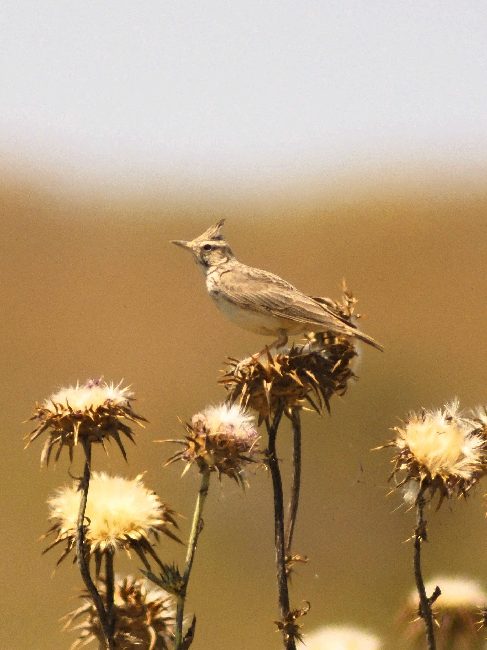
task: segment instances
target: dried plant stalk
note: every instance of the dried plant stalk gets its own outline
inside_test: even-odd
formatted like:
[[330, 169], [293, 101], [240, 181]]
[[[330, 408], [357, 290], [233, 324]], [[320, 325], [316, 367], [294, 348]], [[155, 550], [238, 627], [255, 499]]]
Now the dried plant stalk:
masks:
[[199, 536], [203, 527], [203, 521], [202, 516], [205, 502], [208, 493], [211, 473], [208, 468], [203, 468], [201, 472], [201, 482], [194, 511], [190, 536], [188, 544], [184, 571], [182, 577], [182, 581], [177, 593], [176, 625], [175, 632], [175, 650], [184, 650], [189, 647], [190, 642], [194, 629], [194, 620], [189, 632], [191, 636], [183, 637], [183, 632], [184, 610], [188, 586]]
[[[91, 597], [96, 608], [99, 620], [105, 637], [107, 648], [111, 650], [115, 649], [113, 634], [113, 629], [110, 623], [109, 618], [102, 599], [91, 577], [87, 558], [89, 554], [85, 544], [85, 516], [91, 473], [91, 443], [83, 439], [83, 445], [85, 453], [85, 460], [83, 476], [80, 481], [79, 487], [81, 494], [77, 523], [76, 552], [77, 562], [82, 579]], [[113, 594], [113, 583], [109, 588]], [[111, 577], [113, 581], [113, 571]]]

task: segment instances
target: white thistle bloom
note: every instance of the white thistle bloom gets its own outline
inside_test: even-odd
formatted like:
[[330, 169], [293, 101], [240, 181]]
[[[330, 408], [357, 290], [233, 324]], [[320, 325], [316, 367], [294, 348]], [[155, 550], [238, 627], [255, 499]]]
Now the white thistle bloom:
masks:
[[319, 628], [313, 632], [305, 635], [305, 642], [306, 650], [380, 650], [382, 646], [378, 637], [369, 633], [354, 627], [346, 626], [330, 626], [332, 625]]
[[[103, 472], [92, 472], [85, 515], [88, 523], [86, 531], [86, 543], [91, 553], [100, 554], [108, 550], [115, 551], [122, 548], [127, 550], [131, 548], [151, 552], [150, 537], [156, 537], [161, 532], [175, 538], [169, 527], [175, 525], [174, 512], [162, 503], [158, 496], [143, 485], [142, 474], [131, 480], [116, 476], [110, 476]], [[76, 485], [59, 488], [56, 494], [48, 500], [50, 513], [49, 517], [53, 524], [49, 532], [56, 533], [56, 538], [49, 548], [65, 541], [67, 545], [64, 557], [75, 546], [77, 534], [77, 522], [81, 493]]]
[[470, 478], [471, 474], [480, 467], [482, 460], [481, 449], [485, 441], [481, 436], [471, 433], [475, 428], [471, 421], [460, 416], [458, 400], [435, 411], [426, 411], [419, 415], [412, 413], [405, 426], [396, 428], [398, 435], [396, 442], [399, 449], [407, 447], [413, 455], [419, 464], [427, 468], [432, 478], [438, 475], [455, 475], [461, 478]]
[[258, 436], [258, 432], [255, 426], [255, 421], [253, 416], [235, 404], [233, 405], [222, 404], [217, 406], [211, 406], [207, 408], [200, 414], [193, 416], [192, 421], [193, 426], [197, 426], [202, 423], [208, 435], [223, 435], [243, 440], [255, 440]]
[[44, 401], [44, 407], [47, 408], [53, 404], [82, 413], [89, 410], [96, 410], [104, 405], [108, 402], [115, 406], [120, 406], [127, 405], [130, 399], [134, 397], [133, 393], [130, 389], [130, 386], [122, 387], [122, 381], [115, 385], [114, 382], [108, 383], [104, 381], [91, 379], [84, 384], [66, 387], [61, 389]]
[[410, 414], [404, 425], [395, 428], [396, 438], [385, 446], [396, 448], [397, 453], [394, 459], [394, 474], [407, 473], [400, 482], [406, 503], [413, 505], [419, 492], [421, 483], [430, 489], [432, 495], [438, 489], [442, 497], [449, 497], [454, 493], [465, 494], [480, 477], [485, 469], [487, 457], [487, 440], [473, 420], [465, 417], [460, 413], [458, 401], [456, 400], [441, 409]]
[[48, 463], [53, 450], [57, 448], [55, 459], [58, 459], [64, 447], [68, 449], [70, 460], [73, 460], [74, 448], [81, 442], [83, 446], [99, 443], [105, 446], [106, 440], [114, 440], [125, 458], [126, 454], [123, 443], [124, 437], [134, 442], [133, 432], [129, 424], [137, 423], [140, 427], [145, 419], [133, 411], [131, 401], [135, 398], [129, 387], [122, 387], [121, 382], [117, 384], [92, 379], [83, 384], [63, 388], [36, 406], [35, 413], [31, 419], [37, 421], [37, 427], [27, 436], [27, 446], [46, 431], [47, 437], [41, 455], [41, 464]]
[[182, 459], [186, 464], [184, 474], [195, 462], [201, 471], [217, 472], [219, 476], [226, 475], [233, 479], [244, 488], [245, 483], [243, 475], [244, 466], [257, 460], [259, 434], [254, 422], [254, 418], [238, 406], [222, 404], [218, 406], [211, 406], [192, 417], [191, 424], [186, 425], [187, 434], [184, 440], [171, 440], [184, 448], [170, 457], [166, 465]]

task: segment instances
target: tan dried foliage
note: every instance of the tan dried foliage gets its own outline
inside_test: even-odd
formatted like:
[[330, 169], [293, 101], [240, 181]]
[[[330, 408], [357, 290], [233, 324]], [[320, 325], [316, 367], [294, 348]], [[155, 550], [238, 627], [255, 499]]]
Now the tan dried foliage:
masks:
[[[153, 589], [145, 579], [128, 576], [117, 581], [115, 587], [114, 599], [115, 621], [115, 641], [117, 650], [169, 650], [173, 644], [174, 616], [173, 598], [161, 589]], [[107, 647], [96, 609], [87, 593], [82, 593], [83, 602], [81, 606], [64, 617], [65, 628], [78, 631], [78, 637], [71, 646], [71, 650], [95, 643], [103, 650]], [[106, 588], [102, 579], [98, 585], [103, 601], [106, 601]]]

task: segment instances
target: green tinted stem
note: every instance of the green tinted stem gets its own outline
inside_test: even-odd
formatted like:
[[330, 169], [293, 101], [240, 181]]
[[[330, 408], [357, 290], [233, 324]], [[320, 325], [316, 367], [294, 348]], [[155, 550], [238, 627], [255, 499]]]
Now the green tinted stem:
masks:
[[188, 586], [199, 536], [203, 527], [203, 522], [202, 515], [205, 502], [208, 493], [210, 478], [210, 472], [208, 468], [204, 468], [201, 472], [201, 482], [196, 502], [186, 556], [184, 572], [182, 578], [182, 585], [177, 596], [176, 625], [175, 636], [175, 650], [181, 650], [183, 647], [183, 632], [184, 610]]

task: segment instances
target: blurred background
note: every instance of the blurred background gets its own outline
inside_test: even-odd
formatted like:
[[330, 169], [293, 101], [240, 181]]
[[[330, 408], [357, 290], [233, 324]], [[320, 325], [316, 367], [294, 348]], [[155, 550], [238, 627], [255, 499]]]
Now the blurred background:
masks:
[[[60, 630], [59, 617], [75, 607], [80, 579], [68, 560], [53, 574], [57, 552], [42, 556], [48, 497], [57, 486], [69, 482], [67, 458], [47, 469], [39, 470], [40, 443], [23, 452], [21, 438], [34, 404], [64, 385], [95, 376], [133, 384], [139, 412], [150, 420], [124, 466], [117, 453], [95, 455], [96, 467], [132, 477], [146, 470], [146, 483], [179, 512], [190, 518], [198, 482], [193, 472], [180, 479], [180, 467], [161, 468], [172, 449], [152, 442], [183, 432], [178, 421], [225, 397], [216, 380], [227, 356], [243, 357], [261, 348], [267, 340], [241, 330], [221, 317], [207, 296], [201, 275], [188, 256], [167, 241], [191, 238], [224, 216], [226, 236], [240, 260], [278, 273], [312, 295], [339, 296], [342, 277], [360, 299], [361, 328], [383, 343], [387, 351], [363, 350], [357, 381], [343, 399], [333, 402], [331, 417], [304, 416], [303, 486], [295, 549], [311, 558], [292, 578], [292, 604], [311, 603], [306, 630], [328, 623], [354, 623], [381, 634], [395, 649], [395, 622], [405, 596], [413, 586], [411, 534], [415, 519], [388, 493], [389, 453], [369, 451], [391, 437], [390, 429], [411, 409], [438, 406], [458, 395], [464, 407], [487, 403], [486, 323], [487, 313], [487, 151], [486, 16], [483, 2], [248, 2], [10, 2], [0, 8], [2, 99], [0, 118], [1, 219], [2, 473], [3, 526], [0, 540], [3, 568], [1, 647], [12, 649], [62, 650], [76, 637]], [[256, 472], [245, 495], [226, 480], [212, 486], [187, 606], [199, 616], [194, 648], [248, 650], [281, 647], [272, 622], [277, 617], [270, 476]], [[486, 587], [484, 486], [468, 499], [429, 513], [430, 542], [425, 548], [425, 576], [446, 573], [476, 577]], [[284, 478], [290, 478], [290, 434], [284, 427], [278, 440]], [[183, 560], [183, 549], [163, 540], [160, 551], [165, 560]], [[139, 563], [122, 561], [120, 570], [138, 571]], [[189, 520], [181, 520], [182, 535], [189, 533]]]

